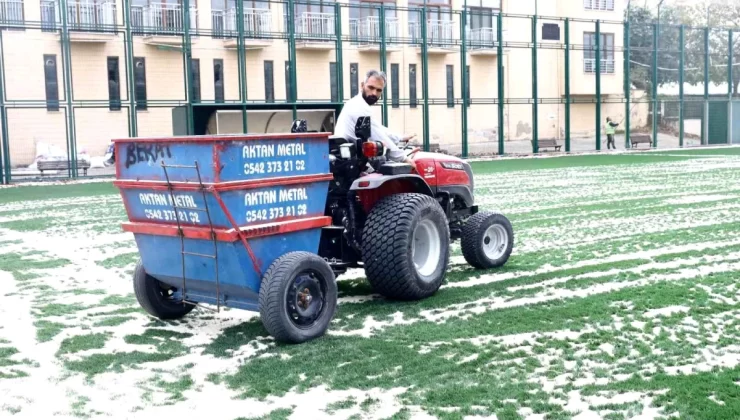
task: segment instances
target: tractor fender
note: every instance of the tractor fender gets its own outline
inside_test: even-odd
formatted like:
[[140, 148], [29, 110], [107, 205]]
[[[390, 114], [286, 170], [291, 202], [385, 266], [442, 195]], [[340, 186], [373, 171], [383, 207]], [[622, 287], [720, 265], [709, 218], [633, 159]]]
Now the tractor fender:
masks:
[[355, 180], [351, 186], [350, 190], [356, 191], [377, 190], [385, 184], [391, 181], [400, 181], [407, 182], [414, 186], [416, 192], [431, 196], [434, 196], [434, 193], [429, 185], [424, 180], [421, 176], [413, 174], [391, 175], [371, 174]]

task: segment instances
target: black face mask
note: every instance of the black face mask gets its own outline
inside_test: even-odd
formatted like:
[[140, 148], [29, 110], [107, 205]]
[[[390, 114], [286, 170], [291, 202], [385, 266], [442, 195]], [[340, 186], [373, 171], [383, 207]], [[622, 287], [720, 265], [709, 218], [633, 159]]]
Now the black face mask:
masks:
[[363, 92], [362, 94], [363, 98], [366, 102], [368, 105], [372, 105], [376, 103], [378, 101], [378, 97], [374, 95], [367, 95]]

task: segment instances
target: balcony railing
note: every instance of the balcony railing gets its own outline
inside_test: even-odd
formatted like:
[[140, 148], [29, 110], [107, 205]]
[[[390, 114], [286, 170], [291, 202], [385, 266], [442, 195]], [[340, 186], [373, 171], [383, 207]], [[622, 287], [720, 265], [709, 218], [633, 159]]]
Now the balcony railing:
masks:
[[24, 24], [24, 17], [23, 0], [0, 0], [0, 25], [5, 27], [10, 26], [18, 26]]
[[[305, 12], [295, 16], [295, 35], [297, 39], [306, 40], [332, 40], [335, 36], [335, 13], [326, 13]], [[286, 19], [287, 22], [287, 14]]]
[[494, 48], [495, 44], [498, 40], [498, 33], [496, 27], [481, 27], [483, 28], [467, 29], [466, 31], [468, 48], [473, 49], [479, 49]]
[[[183, 6], [178, 4], [151, 4], [146, 6], [131, 6], [131, 23], [135, 34], [168, 35], [182, 35], [184, 31]], [[197, 8], [191, 6], [188, 15], [189, 19], [189, 23], [191, 32], [197, 31]]]
[[[454, 32], [455, 26], [453, 22], [449, 20], [428, 20], [426, 23], [427, 35], [427, 43], [431, 45], [440, 46], [454, 46]], [[422, 26], [420, 22], [409, 22], [409, 33], [411, 38], [414, 43], [419, 43], [423, 42], [422, 31], [421, 32]]]
[[[115, 1], [110, 0], [103, 2], [95, 2], [87, 0], [81, 0], [79, 1], [68, 1], [66, 14], [68, 29], [76, 31], [87, 31], [102, 32], [115, 30], [116, 22], [116, 6]], [[58, 30], [62, 25], [61, 10], [61, 6], [58, 1], [52, 0], [45, 0], [41, 2], [41, 21], [43, 30]]]
[[[381, 26], [380, 17], [376, 16], [370, 16], [360, 19], [350, 19], [350, 35], [352, 42], [360, 44], [379, 44], [381, 41]], [[397, 42], [401, 36], [401, 27], [399, 19], [395, 17], [385, 17], [385, 38], [388, 43], [393, 43]]]
[[[613, 74], [615, 71], [615, 59], [601, 59], [601, 70], [600, 68], [602, 74]], [[584, 73], [595, 73], [597, 69], [596, 68], [596, 58], [584, 58]]]
[[[255, 38], [267, 36], [272, 32], [272, 15], [271, 10], [265, 9], [245, 8], [243, 11], [243, 29], [245, 37], [253, 37]], [[227, 11], [220, 10], [212, 11], [212, 21], [214, 36], [221, 38], [226, 37], [234, 37], [238, 36], [238, 23], [237, 19], [238, 11], [234, 8]]]

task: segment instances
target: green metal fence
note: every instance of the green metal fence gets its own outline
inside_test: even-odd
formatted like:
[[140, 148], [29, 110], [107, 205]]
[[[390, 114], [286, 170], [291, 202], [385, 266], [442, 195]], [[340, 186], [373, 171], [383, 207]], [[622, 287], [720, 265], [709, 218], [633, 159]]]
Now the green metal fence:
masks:
[[[72, 178], [113, 175], [113, 167], [89, 168], [76, 158], [84, 145], [101, 155], [111, 137], [186, 134], [201, 134], [215, 111], [239, 112], [242, 132], [259, 132], [248, 122], [260, 112], [288, 112], [293, 119], [312, 107], [339, 111], [343, 102], [356, 92], [363, 76], [358, 61], [387, 72], [389, 84], [380, 104], [382, 123], [421, 127], [420, 142], [425, 151], [438, 147], [467, 158], [472, 156], [542, 153], [554, 142], [563, 152], [605, 150], [605, 117], [618, 121], [619, 148], [632, 148], [631, 138], [638, 132], [650, 135], [649, 148], [730, 143], [740, 136], [740, 114], [733, 101], [739, 72], [734, 72], [736, 36], [732, 29], [682, 26], [620, 20], [600, 20], [502, 13], [477, 9], [445, 10], [430, 6], [398, 7], [382, 4], [343, 4], [300, 1], [264, 1], [265, 9], [248, 8], [236, 1], [234, 10], [211, 10], [210, 20], [194, 13], [188, 0], [172, 7], [142, 8], [123, 0], [122, 10], [100, 7], [82, 14], [79, 2], [60, 0], [42, 4], [39, 20], [27, 20], [28, 10], [0, 18], [0, 83], [1, 183], [41, 178]], [[31, 149], [28, 127], [64, 145], [63, 162], [42, 174], [43, 153]], [[61, 70], [61, 90], [54, 73], [40, 81], [23, 68], [26, 52], [18, 49], [19, 42], [26, 42], [29, 55], [49, 55], [48, 66]], [[203, 94], [202, 62], [212, 59], [220, 65], [221, 88], [216, 85], [212, 97]], [[108, 58], [109, 97], [103, 100], [88, 80]], [[274, 64], [285, 54], [285, 98], [276, 97]], [[25, 98], [14, 94], [26, 84], [36, 86], [46, 82], [45, 97]], [[327, 90], [313, 76], [327, 62], [332, 62]], [[711, 79], [725, 79], [728, 92], [710, 94]], [[236, 73], [236, 93], [225, 93], [223, 84]], [[257, 82], [265, 84], [264, 95], [255, 95]], [[179, 54], [182, 63], [172, 67], [171, 54]], [[113, 117], [120, 126], [115, 133], [108, 131]], [[704, 92], [685, 93], [687, 84]], [[446, 95], [435, 96], [441, 85], [446, 85]], [[155, 73], [160, 83], [145, 85]], [[674, 85], [675, 91], [660, 92], [660, 88]], [[110, 55], [122, 50], [123, 61]], [[409, 75], [401, 77], [401, 60]], [[64, 121], [53, 129], [51, 119]]]

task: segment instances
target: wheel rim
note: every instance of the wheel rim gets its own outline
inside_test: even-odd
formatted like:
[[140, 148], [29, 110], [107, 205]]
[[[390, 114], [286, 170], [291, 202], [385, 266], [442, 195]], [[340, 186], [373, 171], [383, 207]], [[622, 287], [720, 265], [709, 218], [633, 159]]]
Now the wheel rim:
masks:
[[182, 303], [183, 296], [179, 299], [175, 299], [174, 295], [178, 290], [176, 287], [169, 285], [158, 280], [147, 274], [147, 277], [156, 285], [155, 289], [156, 293], [160, 296], [163, 301], [168, 301], [174, 303]]
[[504, 228], [504, 227], [498, 224], [494, 224], [485, 231], [482, 241], [482, 248], [487, 258], [494, 260], [501, 258], [506, 251], [508, 239], [508, 234]]
[[441, 250], [439, 238], [439, 230], [433, 221], [426, 219], [419, 223], [414, 231], [412, 242], [412, 258], [418, 272], [423, 276], [430, 276], [436, 269], [439, 263], [440, 259]]
[[324, 311], [326, 289], [321, 277], [316, 272], [303, 272], [296, 276], [290, 285], [286, 299], [288, 314], [293, 324], [300, 328], [307, 328], [314, 324]]

